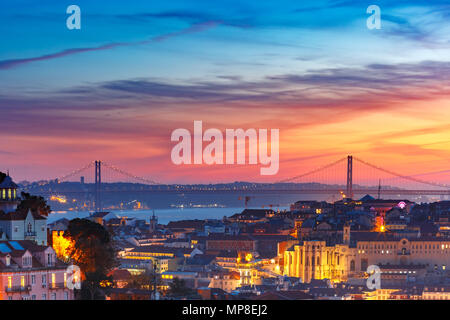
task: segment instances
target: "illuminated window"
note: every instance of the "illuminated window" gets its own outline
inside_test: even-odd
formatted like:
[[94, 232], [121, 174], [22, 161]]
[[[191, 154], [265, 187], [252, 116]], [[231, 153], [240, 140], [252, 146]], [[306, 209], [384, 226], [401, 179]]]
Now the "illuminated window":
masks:
[[11, 199], [12, 197], [11, 189], [8, 189], [8, 198]]
[[4, 189], [2, 189], [2, 198], [5, 199], [6, 197], [6, 190]]
[[21, 287], [25, 287], [25, 277], [23, 276], [21, 276]]
[[52, 287], [55, 287], [56, 282], [55, 279], [56, 278], [55, 273], [52, 273], [51, 277]]
[[64, 287], [66, 287], [67, 283], [67, 273], [64, 273]]
[[11, 288], [12, 286], [12, 277], [10, 276], [8, 276], [8, 288]]

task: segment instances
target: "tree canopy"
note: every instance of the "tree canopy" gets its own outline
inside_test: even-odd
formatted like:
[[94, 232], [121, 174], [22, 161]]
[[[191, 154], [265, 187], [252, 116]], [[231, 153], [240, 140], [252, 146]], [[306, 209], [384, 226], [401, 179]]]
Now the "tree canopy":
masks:
[[70, 221], [67, 229], [63, 235], [72, 242], [72, 246], [67, 251], [74, 264], [80, 268], [82, 275], [83, 283], [82, 288], [87, 288], [91, 294], [91, 299], [93, 299], [101, 285], [103, 288], [105, 283], [110, 283], [111, 278], [106, 275], [116, 266], [116, 254], [111, 239], [110, 235], [106, 229], [101, 225], [87, 219], [80, 219], [78, 218]]
[[51, 209], [44, 198], [40, 196], [31, 195], [28, 193], [22, 192], [21, 195], [22, 200], [21, 201], [17, 207], [18, 212], [19, 211], [26, 211], [31, 210], [38, 213], [39, 214], [46, 217], [51, 213]]
[[170, 285], [168, 292], [168, 296], [177, 297], [186, 297], [195, 294], [195, 293], [191, 288], [187, 287], [184, 279], [180, 279], [177, 277], [175, 277]]

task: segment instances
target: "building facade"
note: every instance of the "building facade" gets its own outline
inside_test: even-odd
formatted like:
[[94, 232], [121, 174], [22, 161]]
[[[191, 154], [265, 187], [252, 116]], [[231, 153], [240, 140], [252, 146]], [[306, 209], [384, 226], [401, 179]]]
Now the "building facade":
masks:
[[56, 258], [56, 254], [52, 247], [37, 245], [32, 241], [26, 240], [19, 241], [0, 241], [0, 300], [73, 300], [73, 290], [69, 289], [67, 284], [70, 279], [68, 278], [67, 265], [63, 264]]
[[47, 219], [35, 212], [29, 211], [16, 211], [0, 215], [0, 230], [3, 240], [31, 240], [40, 245], [47, 245]]
[[370, 265], [395, 265], [399, 266], [414, 265], [423, 265], [427, 271], [437, 271], [445, 274], [450, 264], [450, 239], [437, 237], [431, 238], [416, 238], [412, 239], [402, 238], [385, 237], [373, 232], [361, 235], [350, 244], [350, 238], [345, 235], [350, 233], [344, 227], [344, 237], [342, 243], [329, 245], [324, 241], [301, 241], [284, 252], [283, 274], [288, 276], [301, 278], [303, 282], [309, 282], [313, 279], [330, 279], [335, 282], [347, 281], [349, 277], [357, 277], [363, 275]]

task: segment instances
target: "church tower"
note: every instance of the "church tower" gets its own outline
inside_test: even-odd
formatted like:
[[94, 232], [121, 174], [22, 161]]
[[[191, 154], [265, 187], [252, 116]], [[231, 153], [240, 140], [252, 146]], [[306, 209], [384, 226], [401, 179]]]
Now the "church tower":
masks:
[[18, 186], [15, 184], [9, 175], [2, 172], [0, 172], [0, 210], [6, 213], [14, 211], [19, 203], [19, 199], [17, 193]]
[[156, 231], [157, 229], [157, 225], [158, 221], [156, 215], [155, 217], [155, 213], [153, 209], [153, 214], [151, 218], [150, 219], [150, 230], [148, 230], [152, 233]]
[[345, 224], [343, 230], [343, 244], [348, 245], [350, 245], [350, 232], [351, 228], [349, 224]]

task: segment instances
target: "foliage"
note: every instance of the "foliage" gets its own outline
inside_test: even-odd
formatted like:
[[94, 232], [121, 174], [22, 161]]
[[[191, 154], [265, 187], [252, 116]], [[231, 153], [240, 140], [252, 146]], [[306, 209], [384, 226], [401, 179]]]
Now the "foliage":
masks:
[[40, 196], [35, 196], [28, 193], [23, 192], [22, 191], [21, 196], [22, 199], [17, 208], [17, 211], [26, 211], [31, 210], [34, 212], [36, 212], [42, 216], [46, 217], [51, 213], [51, 209], [44, 198]]
[[79, 267], [81, 271], [83, 282], [82, 290], [89, 290], [91, 300], [96, 297], [96, 293], [102, 284], [108, 283], [112, 281], [107, 275], [116, 265], [116, 254], [111, 239], [110, 235], [106, 229], [101, 225], [87, 219], [77, 219], [79, 218], [70, 221], [67, 229], [64, 233], [64, 237], [68, 239], [72, 242], [72, 246], [66, 250], [73, 263]]
[[85, 274], [85, 278], [82, 284], [80, 292], [80, 298], [83, 300], [104, 300], [105, 296], [104, 292], [112, 286], [112, 277], [106, 275], [100, 272], [89, 272]]
[[185, 297], [194, 294], [194, 291], [186, 286], [185, 280], [175, 277], [170, 285], [168, 293], [168, 296], [177, 297]]

